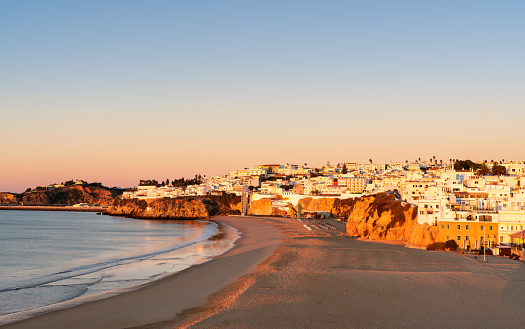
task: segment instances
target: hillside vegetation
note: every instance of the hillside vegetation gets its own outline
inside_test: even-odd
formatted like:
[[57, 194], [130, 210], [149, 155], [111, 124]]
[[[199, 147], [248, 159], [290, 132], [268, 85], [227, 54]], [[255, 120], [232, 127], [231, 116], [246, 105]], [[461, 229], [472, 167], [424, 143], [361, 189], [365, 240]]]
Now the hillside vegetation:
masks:
[[122, 194], [124, 190], [116, 188], [109, 188], [97, 183], [91, 184], [82, 184], [57, 187], [56, 188], [40, 187], [33, 189], [29, 189], [24, 192], [19, 194], [11, 193], [0, 193], [0, 204], [13, 205], [27, 205], [50, 206], [54, 205], [67, 206], [83, 203], [104, 206], [110, 206], [116, 198]]

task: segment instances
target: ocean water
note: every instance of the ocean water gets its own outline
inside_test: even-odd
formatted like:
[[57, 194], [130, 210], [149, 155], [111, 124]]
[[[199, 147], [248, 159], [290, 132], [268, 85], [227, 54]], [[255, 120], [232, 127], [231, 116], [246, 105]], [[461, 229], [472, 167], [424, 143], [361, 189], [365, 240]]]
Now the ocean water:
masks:
[[[228, 227], [219, 228], [215, 222], [194, 221], [140, 220], [76, 212], [18, 211], [0, 211], [0, 325], [28, 317], [43, 312], [120, 293], [209, 260], [233, 247], [235, 241], [240, 235], [235, 229]], [[208, 239], [221, 231], [227, 230], [226, 239]]]

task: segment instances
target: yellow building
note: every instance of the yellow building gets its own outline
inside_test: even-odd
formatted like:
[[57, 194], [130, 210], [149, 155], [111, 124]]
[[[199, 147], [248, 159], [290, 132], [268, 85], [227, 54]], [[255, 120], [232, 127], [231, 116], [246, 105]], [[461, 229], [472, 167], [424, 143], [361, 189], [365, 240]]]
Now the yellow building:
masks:
[[510, 235], [521, 231], [525, 229], [525, 210], [516, 210], [512, 211], [499, 211], [499, 243], [512, 243]]
[[443, 242], [450, 240], [455, 240], [461, 249], [478, 249], [483, 243], [483, 241], [487, 241], [491, 245], [498, 244], [498, 223], [474, 221], [468, 221], [445, 220], [441, 221], [438, 221], [438, 241]]

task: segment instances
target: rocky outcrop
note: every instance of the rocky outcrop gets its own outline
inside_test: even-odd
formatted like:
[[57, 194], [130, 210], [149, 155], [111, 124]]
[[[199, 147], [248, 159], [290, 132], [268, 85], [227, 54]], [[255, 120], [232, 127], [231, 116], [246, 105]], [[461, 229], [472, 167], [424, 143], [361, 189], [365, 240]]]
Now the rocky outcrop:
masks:
[[429, 244], [435, 242], [437, 234], [437, 228], [429, 226], [428, 224], [422, 225], [417, 223], [417, 208], [395, 199], [393, 195], [382, 193], [357, 199], [353, 205], [348, 217], [347, 228], [347, 235], [363, 237], [372, 240], [403, 240], [409, 245], [420, 247], [425, 247]]
[[[348, 217], [357, 199], [340, 199], [327, 197], [325, 198], [317, 198], [307, 197], [300, 199], [294, 208], [289, 202], [287, 207], [283, 207], [283, 203], [286, 203], [286, 199], [276, 195], [275, 197], [256, 200], [251, 202], [248, 214], [250, 215], [271, 216], [284, 216], [297, 217], [299, 205], [303, 213], [306, 212], [316, 211], [329, 212], [332, 217]], [[271, 208], [268, 200], [271, 200]]]
[[252, 201], [248, 210], [248, 215], [257, 216], [287, 216], [287, 211], [277, 208], [272, 205], [272, 199], [268, 198], [264, 198], [266, 199], [261, 199]]
[[0, 204], [4, 204], [9, 205], [13, 204], [14, 205], [19, 203], [17, 194], [1, 192], [0, 195]]
[[108, 215], [124, 216], [136, 218], [153, 219], [206, 219], [218, 213], [220, 208], [218, 202], [205, 198], [169, 198], [142, 200], [134, 199], [125, 199], [117, 198], [107, 212]]
[[218, 211], [217, 215], [241, 215], [241, 197], [234, 194], [228, 194], [226, 193], [222, 195], [208, 195], [204, 198], [217, 202], [218, 206]]
[[301, 206], [301, 210], [304, 212], [305, 211], [325, 211], [332, 212], [332, 209], [336, 199], [334, 198], [319, 198], [315, 199], [310, 197], [305, 197], [307, 198], [300, 199], [297, 205], [297, 207]]
[[25, 192], [19, 195], [18, 199], [18, 203], [22, 203], [25, 205], [72, 205], [82, 203], [92, 204], [104, 206], [110, 206], [118, 195], [122, 194], [123, 190], [117, 189], [111, 189], [99, 186], [81, 185], [70, 186], [50, 189], [43, 188]]
[[0, 193], [0, 204], [15, 205], [46, 206], [58, 205], [63, 206], [73, 205], [81, 203], [104, 206], [110, 206], [116, 197], [122, 194], [124, 190], [115, 188], [109, 188], [99, 185], [93, 185], [87, 184], [85, 185], [77, 185], [54, 188], [38, 187], [19, 194], [9, 193]]

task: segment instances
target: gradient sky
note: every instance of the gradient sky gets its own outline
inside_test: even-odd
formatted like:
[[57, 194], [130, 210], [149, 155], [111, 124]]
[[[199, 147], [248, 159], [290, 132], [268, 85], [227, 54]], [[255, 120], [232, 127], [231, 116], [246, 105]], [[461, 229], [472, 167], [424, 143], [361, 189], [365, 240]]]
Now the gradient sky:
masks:
[[383, 162], [428, 159], [525, 159], [525, 1], [445, 1], [196, 1], [47, 1], [2, 1], [0, 5], [0, 191], [22, 192], [26, 188], [79, 178], [112, 186], [135, 186], [140, 179], [172, 179], [201, 173], [210, 176], [249, 166], [266, 163], [306, 163], [316, 165], [346, 161]]

